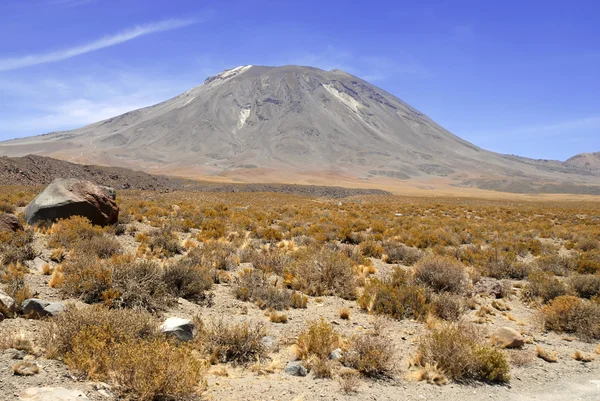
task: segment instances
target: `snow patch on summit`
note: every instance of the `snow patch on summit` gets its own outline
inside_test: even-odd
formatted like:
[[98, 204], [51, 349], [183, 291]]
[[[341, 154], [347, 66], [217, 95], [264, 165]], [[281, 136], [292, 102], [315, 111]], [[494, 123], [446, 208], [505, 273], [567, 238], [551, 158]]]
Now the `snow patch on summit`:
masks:
[[245, 66], [241, 66], [228, 70], [226, 70], [212, 77], [208, 78], [205, 82], [205, 84], [211, 87], [217, 86], [234, 77], [238, 75], [243, 73], [254, 66], [250, 65], [247, 65]]

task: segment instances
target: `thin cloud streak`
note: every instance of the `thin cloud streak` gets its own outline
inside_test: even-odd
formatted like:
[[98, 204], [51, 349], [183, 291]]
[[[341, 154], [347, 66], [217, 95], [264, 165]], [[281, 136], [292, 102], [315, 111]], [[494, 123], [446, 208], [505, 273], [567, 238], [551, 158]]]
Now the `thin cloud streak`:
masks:
[[104, 37], [86, 44], [48, 53], [42, 54], [31, 55], [15, 58], [0, 59], [0, 72], [18, 69], [31, 66], [61, 61], [84, 54], [120, 44], [149, 34], [171, 30], [191, 25], [197, 22], [196, 20], [184, 20], [170, 19], [148, 24], [140, 25], [127, 29], [116, 34]]

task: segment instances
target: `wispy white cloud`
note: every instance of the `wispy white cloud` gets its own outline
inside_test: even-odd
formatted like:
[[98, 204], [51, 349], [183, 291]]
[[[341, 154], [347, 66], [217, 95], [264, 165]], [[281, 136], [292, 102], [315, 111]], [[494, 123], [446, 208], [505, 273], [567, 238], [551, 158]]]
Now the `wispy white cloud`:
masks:
[[18, 69], [30, 66], [60, 61], [123, 43], [139, 37], [154, 33], [166, 31], [188, 26], [197, 22], [196, 20], [187, 20], [170, 19], [143, 25], [138, 25], [115, 34], [98, 39], [85, 44], [52, 52], [30, 55], [14, 58], [6, 58], [0, 59], [0, 71], [6, 71]]
[[52, 78], [32, 79], [27, 81], [19, 80], [0, 79], [0, 91], [5, 95], [0, 101], [0, 140], [76, 128], [122, 114], [126, 112], [155, 104], [177, 95], [197, 84], [192, 77], [184, 77], [168, 78], [141, 74], [137, 71], [108, 71], [102, 70], [90, 75], [65, 78]]

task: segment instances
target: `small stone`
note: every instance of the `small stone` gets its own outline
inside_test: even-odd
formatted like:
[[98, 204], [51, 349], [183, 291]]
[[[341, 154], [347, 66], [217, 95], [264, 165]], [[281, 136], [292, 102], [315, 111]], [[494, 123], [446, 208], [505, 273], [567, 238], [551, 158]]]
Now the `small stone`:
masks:
[[59, 387], [32, 387], [22, 391], [19, 395], [19, 400], [24, 401], [89, 401], [89, 399], [83, 392], [76, 390], [71, 390]]
[[265, 336], [261, 339], [261, 343], [266, 350], [270, 352], [276, 352], [279, 347], [279, 344], [277, 340], [274, 336]]
[[305, 377], [308, 373], [306, 369], [297, 361], [289, 361], [284, 370], [284, 372], [290, 375], [294, 376]]
[[197, 333], [197, 329], [191, 320], [175, 317], [171, 317], [166, 320], [160, 328], [163, 333], [174, 335], [181, 341], [188, 341], [194, 338]]
[[20, 360], [24, 359], [27, 355], [27, 352], [11, 348], [10, 349], [6, 349], [3, 354], [7, 356], [11, 359], [16, 360]]
[[331, 360], [337, 360], [342, 358], [343, 357], [343, 353], [341, 349], [339, 348], [338, 348], [331, 352], [331, 353], [328, 358]]
[[503, 327], [494, 332], [494, 333], [491, 337], [491, 341], [494, 345], [503, 347], [504, 348], [522, 348], [524, 345], [524, 339], [522, 335], [515, 330], [511, 328], [507, 327]]

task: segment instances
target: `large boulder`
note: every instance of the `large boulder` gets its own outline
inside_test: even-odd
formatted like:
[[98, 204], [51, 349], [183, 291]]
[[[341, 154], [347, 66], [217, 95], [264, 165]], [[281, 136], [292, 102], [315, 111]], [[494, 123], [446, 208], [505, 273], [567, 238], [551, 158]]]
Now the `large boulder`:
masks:
[[188, 341], [194, 338], [197, 333], [197, 330], [194, 324], [191, 320], [175, 317], [169, 317], [163, 324], [160, 328], [163, 333], [176, 336], [179, 340], [184, 341]]
[[74, 390], [57, 387], [32, 387], [22, 391], [19, 395], [19, 400], [24, 401], [89, 401], [89, 398], [82, 392], [78, 390]]
[[21, 223], [17, 217], [11, 214], [6, 214], [2, 213], [0, 216], [0, 232], [5, 231], [11, 232], [15, 232], [24, 229]]
[[119, 209], [115, 201], [116, 194], [113, 188], [99, 186], [91, 182], [75, 179], [56, 179], [41, 192], [25, 209], [25, 218], [28, 223], [32, 224], [43, 221], [52, 221], [73, 216], [82, 216], [88, 218], [94, 225], [109, 225], [117, 222]]
[[39, 299], [32, 298], [23, 301], [22, 308], [22, 312], [25, 317], [33, 319], [38, 319], [44, 317], [49, 317], [56, 316], [60, 314], [64, 311], [64, 305], [59, 302], [50, 302]]

